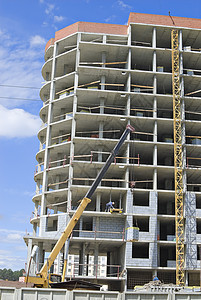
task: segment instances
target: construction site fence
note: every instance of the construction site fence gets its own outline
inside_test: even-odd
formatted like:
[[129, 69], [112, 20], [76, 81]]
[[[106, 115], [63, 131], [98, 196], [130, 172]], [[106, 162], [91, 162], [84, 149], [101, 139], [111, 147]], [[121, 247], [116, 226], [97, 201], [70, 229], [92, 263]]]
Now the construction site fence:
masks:
[[189, 300], [194, 300], [201, 299], [201, 292], [191, 292], [187, 293], [181, 292], [176, 293], [168, 292], [136, 292], [130, 291], [121, 293], [113, 291], [98, 291], [80, 290], [76, 290], [70, 291], [65, 289], [37, 288], [23, 288], [19, 289], [6, 287], [0, 287], [0, 299], [3, 300], [53, 300], [51, 299], [58, 300], [96, 300], [143, 300]]

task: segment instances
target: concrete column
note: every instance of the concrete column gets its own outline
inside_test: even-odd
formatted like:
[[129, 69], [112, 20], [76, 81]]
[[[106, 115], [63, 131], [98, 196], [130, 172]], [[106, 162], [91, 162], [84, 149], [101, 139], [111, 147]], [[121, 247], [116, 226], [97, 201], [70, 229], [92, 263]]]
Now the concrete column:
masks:
[[106, 44], [106, 35], [103, 35], [103, 44]]
[[155, 50], [153, 53], [152, 67], [153, 72], [156, 72], [157, 68], [156, 69], [157, 65], [157, 61], [156, 52]]
[[157, 190], [157, 169], [154, 169], [153, 174], [153, 190]]
[[153, 154], [153, 165], [156, 166], [157, 166], [157, 145], [154, 145]]
[[39, 242], [38, 245], [39, 249], [38, 250], [38, 270], [39, 272], [42, 267], [44, 263], [44, 253], [43, 246], [43, 242]]
[[101, 78], [101, 90], [105, 90], [105, 75], [102, 75]]
[[83, 228], [83, 217], [80, 217], [79, 224], [79, 232], [81, 232]]
[[128, 28], [128, 46], [131, 46], [131, 40], [132, 42], [131, 37], [131, 24]]
[[40, 140], [39, 149], [39, 151], [42, 151], [43, 149], [43, 144]]
[[179, 30], [179, 51], [182, 51], [182, 42], [183, 44], [182, 39], [182, 30]]
[[40, 158], [38, 162], [38, 172], [41, 172], [41, 167], [42, 159]]
[[157, 79], [156, 75], [154, 75], [153, 84], [153, 94], [157, 94]]
[[[102, 63], [105, 63], [106, 63], [106, 53], [104, 50], [102, 53]], [[102, 67], [103, 68], [107, 67], [104, 65], [106, 64], [103, 64]]]
[[27, 266], [26, 272], [28, 272], [29, 262], [31, 257], [32, 247], [32, 240], [30, 237], [28, 240], [27, 255], [27, 263], [26, 268]]
[[155, 48], [156, 48], [156, 29], [154, 26], [152, 33], [152, 47]]
[[[153, 172], [153, 190], [157, 190], [157, 168], [155, 168]], [[157, 144], [154, 145], [153, 154], [153, 165], [156, 166], [157, 166]], [[157, 121], [154, 122], [154, 127], [153, 134], [154, 134], [153, 138], [153, 142], [156, 143], [157, 143]], [[156, 107], [156, 104], [154, 104], [154, 107]]]
[[[153, 52], [152, 68], [153, 72], [156, 72], [157, 61], [156, 56], [156, 51]], [[154, 26], [152, 34], [152, 46], [155, 50], [156, 46], [156, 29]]]
[[158, 240], [158, 236], [160, 240], [160, 220], [158, 218], [157, 223], [157, 238]]
[[[52, 103], [54, 99], [55, 95], [55, 84], [54, 80], [56, 69], [56, 62], [57, 48], [58, 46], [56, 42], [54, 45], [53, 57], [52, 66], [51, 82], [50, 89], [50, 96], [48, 110], [47, 130], [46, 135], [46, 145], [44, 157], [44, 166], [43, 179], [42, 188], [41, 207], [41, 215], [47, 214], [46, 213], [46, 199], [45, 192], [47, 191], [48, 175], [49, 154], [49, 150], [48, 148], [51, 144], [51, 126], [53, 110], [53, 105]], [[40, 228], [39, 237], [41, 234], [41, 225]]]
[[33, 237], [35, 237], [37, 232], [37, 223], [34, 223], [33, 226]]
[[76, 60], [75, 69], [76, 73], [77, 73], [80, 60], [80, 55], [79, 44], [81, 40], [81, 33], [78, 33], [77, 38], [77, 47]]
[[99, 249], [99, 245], [96, 243], [94, 247], [94, 274], [95, 276], [98, 275], [98, 259]]
[[153, 118], [157, 118], [157, 99], [158, 98], [154, 97], [153, 108]]
[[189, 284], [188, 275], [188, 271], [186, 269], [185, 276], [185, 286], [188, 286]]
[[129, 70], [131, 70], [131, 61], [132, 59], [131, 50], [130, 48], [128, 52], [127, 61], [126, 68]]
[[100, 114], [104, 114], [104, 108], [105, 102], [105, 98], [101, 97], [100, 100]]
[[99, 138], [103, 138], [103, 132], [104, 126], [104, 122], [99, 122]]
[[157, 121], [154, 122], [153, 135], [153, 142], [156, 143], [157, 143]]
[[38, 215], [38, 207], [39, 205], [37, 200], [35, 203], [34, 217], [37, 217]]
[[130, 116], [131, 102], [131, 97], [132, 96], [128, 95], [126, 106], [126, 108], [125, 115]]
[[[99, 122], [99, 138], [103, 138], [104, 136], [103, 132], [104, 128], [104, 122]], [[98, 161], [101, 162], [102, 162], [102, 153], [101, 153], [103, 148], [102, 147], [101, 145], [99, 148], [98, 146], [98, 153], [99, 151], [98, 156]]]
[[96, 211], [101, 211], [101, 194], [102, 193], [98, 192], [96, 194]]
[[129, 72], [127, 79], [125, 89], [125, 91], [130, 92], [131, 90], [131, 75]]

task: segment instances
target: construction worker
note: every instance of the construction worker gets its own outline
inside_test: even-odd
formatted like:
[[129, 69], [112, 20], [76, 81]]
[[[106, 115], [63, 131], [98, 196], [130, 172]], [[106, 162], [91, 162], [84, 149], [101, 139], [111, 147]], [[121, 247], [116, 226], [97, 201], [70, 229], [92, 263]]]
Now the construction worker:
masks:
[[157, 276], [153, 276], [153, 281], [159, 281], [159, 278]]
[[113, 206], [115, 203], [111, 201], [109, 201], [106, 205], [106, 209], [105, 210], [106, 212], [110, 212], [110, 208], [111, 209], [115, 208]]

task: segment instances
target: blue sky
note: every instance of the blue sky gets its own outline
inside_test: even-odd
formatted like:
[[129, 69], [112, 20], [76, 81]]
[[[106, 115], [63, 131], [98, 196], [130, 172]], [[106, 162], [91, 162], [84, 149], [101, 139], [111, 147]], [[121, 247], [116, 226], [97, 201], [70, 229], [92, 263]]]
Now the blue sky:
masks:
[[[103, 23], [126, 24], [129, 16], [129, 12], [135, 12], [168, 15], [169, 10], [173, 16], [201, 18], [201, 0], [194, 0], [192, 6], [188, 0], [161, 0], [155, 1], [143, 0], [57, 0], [0, 0], [0, 146], [0, 185], [1, 189], [0, 204], [0, 268], [6, 267], [15, 270], [23, 268], [26, 261], [26, 247], [22, 238], [26, 231], [32, 233], [32, 228], [29, 222], [34, 206], [32, 200], [35, 190], [34, 173], [36, 162], [35, 155], [39, 148], [39, 143], [37, 137], [37, 132], [40, 127], [39, 111], [42, 105], [39, 100], [39, 89], [42, 85], [41, 68], [44, 62], [44, 48], [47, 41], [54, 36], [56, 31], [78, 21], [99, 22]], [[31, 87], [33, 88], [19, 88], [14, 86]], [[34, 101], [22, 100], [23, 99], [34, 99]]]

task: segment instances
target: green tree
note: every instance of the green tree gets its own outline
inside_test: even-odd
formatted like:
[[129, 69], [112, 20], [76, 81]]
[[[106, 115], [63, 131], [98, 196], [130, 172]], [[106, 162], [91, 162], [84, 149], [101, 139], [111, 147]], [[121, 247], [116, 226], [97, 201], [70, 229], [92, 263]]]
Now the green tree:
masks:
[[5, 269], [0, 269], [0, 279], [14, 281], [18, 281], [20, 276], [24, 276], [23, 275], [24, 270], [23, 269], [15, 271], [13, 271], [10, 269], [9, 269], [3, 268]]

